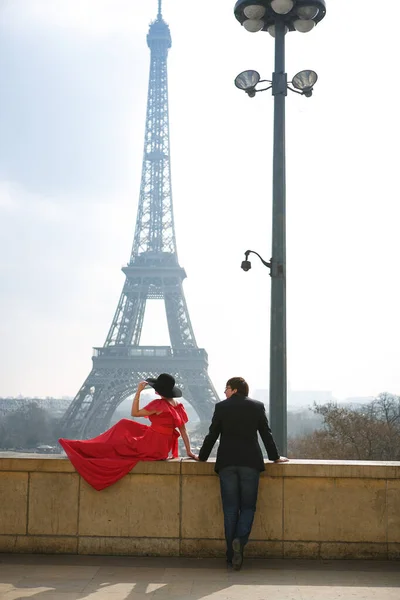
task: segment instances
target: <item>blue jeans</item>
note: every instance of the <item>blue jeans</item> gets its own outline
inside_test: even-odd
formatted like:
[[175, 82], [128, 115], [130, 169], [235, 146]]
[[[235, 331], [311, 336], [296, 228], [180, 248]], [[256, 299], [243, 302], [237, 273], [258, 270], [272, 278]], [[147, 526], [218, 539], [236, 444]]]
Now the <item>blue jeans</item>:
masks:
[[233, 555], [232, 541], [239, 537], [242, 547], [247, 543], [251, 530], [256, 509], [260, 473], [257, 469], [241, 466], [229, 466], [220, 470], [219, 475], [222, 501], [224, 516], [225, 537], [227, 546], [227, 560], [231, 562]]

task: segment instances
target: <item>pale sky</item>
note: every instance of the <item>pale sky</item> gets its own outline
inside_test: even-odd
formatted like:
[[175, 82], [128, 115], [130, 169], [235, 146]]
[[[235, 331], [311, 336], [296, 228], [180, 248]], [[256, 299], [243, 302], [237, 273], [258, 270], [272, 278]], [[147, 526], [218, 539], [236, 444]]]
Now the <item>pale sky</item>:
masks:
[[[3, 0], [0, 4], [0, 258], [1, 304], [0, 395], [75, 395], [90, 371], [92, 347], [103, 345], [125, 280], [120, 268], [129, 259], [139, 195], [149, 62], [146, 38], [149, 22], [157, 15], [157, 0]], [[289, 93], [287, 100], [287, 217], [288, 379], [293, 390], [330, 390], [336, 398], [374, 395], [384, 391], [400, 393], [399, 344], [399, 186], [398, 143], [400, 135], [398, 59], [400, 3], [393, 3], [378, 14], [376, 0], [349, 0], [329, 0], [325, 19], [309, 34], [288, 33], [286, 63], [289, 79], [301, 69], [313, 69], [320, 75], [312, 99]], [[197, 342], [209, 352], [209, 373], [221, 397], [228, 377], [245, 376], [252, 390], [268, 388], [270, 283], [269, 272], [254, 256], [252, 270], [246, 274], [239, 268], [245, 249], [255, 249], [267, 260], [271, 253], [272, 149], [273, 100], [269, 91], [250, 99], [232, 84], [237, 73], [252, 68], [269, 80], [273, 69], [274, 41], [267, 33], [250, 34], [240, 27], [233, 14], [234, 0], [164, 0], [163, 14], [171, 29], [173, 44], [168, 58], [173, 197], [179, 258], [188, 275], [184, 289]], [[167, 328], [158, 304], [147, 313], [142, 344], [167, 344]]]

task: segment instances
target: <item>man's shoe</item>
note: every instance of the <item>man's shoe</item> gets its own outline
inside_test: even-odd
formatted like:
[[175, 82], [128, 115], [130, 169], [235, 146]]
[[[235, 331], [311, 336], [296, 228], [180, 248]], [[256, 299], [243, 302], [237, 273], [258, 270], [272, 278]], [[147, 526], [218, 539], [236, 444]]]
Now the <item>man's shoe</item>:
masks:
[[243, 549], [239, 538], [235, 538], [233, 541], [232, 545], [234, 553], [232, 561], [233, 569], [237, 571], [241, 569], [243, 561]]

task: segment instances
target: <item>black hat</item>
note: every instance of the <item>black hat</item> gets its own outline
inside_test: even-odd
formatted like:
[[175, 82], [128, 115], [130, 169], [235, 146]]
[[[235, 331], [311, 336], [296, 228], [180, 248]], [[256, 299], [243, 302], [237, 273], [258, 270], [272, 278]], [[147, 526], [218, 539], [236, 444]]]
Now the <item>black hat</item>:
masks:
[[180, 389], [175, 386], [175, 379], [170, 375], [165, 373], [161, 373], [157, 379], [151, 378], [147, 378], [146, 380], [155, 390], [158, 394], [166, 398], [174, 398], [181, 397], [182, 393]]

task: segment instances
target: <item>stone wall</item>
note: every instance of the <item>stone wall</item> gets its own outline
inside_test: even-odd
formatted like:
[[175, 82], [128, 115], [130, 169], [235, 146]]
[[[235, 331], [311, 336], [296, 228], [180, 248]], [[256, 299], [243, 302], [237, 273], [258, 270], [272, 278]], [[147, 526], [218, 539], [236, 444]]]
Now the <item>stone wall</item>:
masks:
[[[172, 556], [224, 556], [223, 522], [218, 479], [213, 470], [213, 463], [199, 463], [184, 460], [139, 463], [131, 473], [112, 487], [97, 493], [77, 474], [68, 460], [59, 456], [39, 457], [32, 455], [17, 457], [1, 454], [0, 459], [0, 552], [143, 555]], [[285, 465], [267, 463], [261, 479], [257, 513], [251, 538], [246, 551], [247, 556], [279, 558], [355, 558], [400, 559], [400, 462], [293, 461]]]

